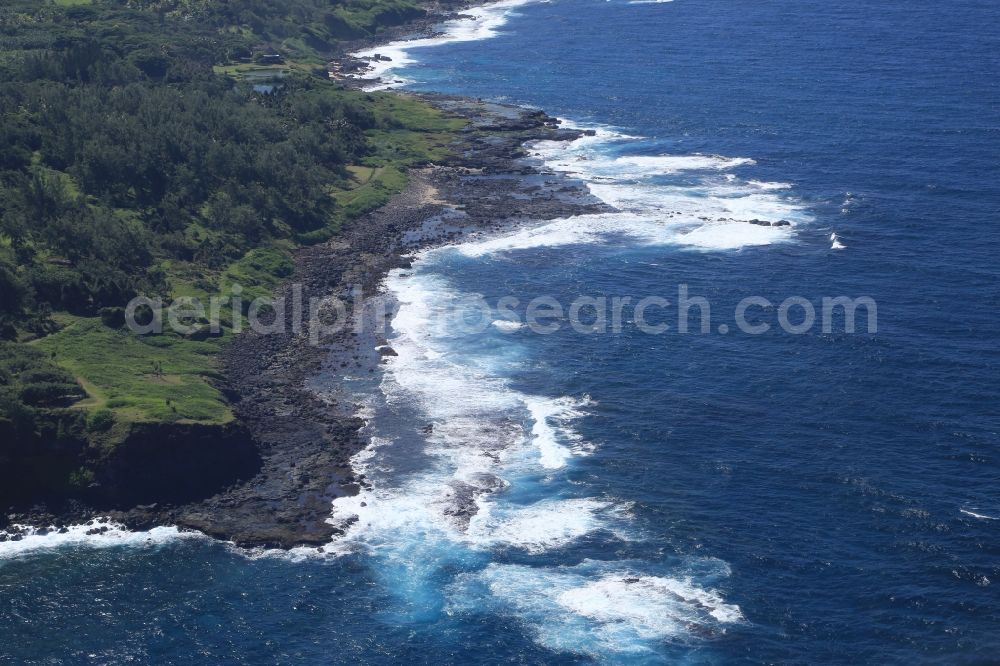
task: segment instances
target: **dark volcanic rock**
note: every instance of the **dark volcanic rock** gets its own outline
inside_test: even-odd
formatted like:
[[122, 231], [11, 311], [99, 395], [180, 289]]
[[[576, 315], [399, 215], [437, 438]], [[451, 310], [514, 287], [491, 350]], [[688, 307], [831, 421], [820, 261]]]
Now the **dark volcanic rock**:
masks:
[[777, 227], [790, 226], [790, 222], [786, 220], [770, 221], [761, 220], [757, 219], [751, 219], [748, 223], [760, 226], [770, 226]]

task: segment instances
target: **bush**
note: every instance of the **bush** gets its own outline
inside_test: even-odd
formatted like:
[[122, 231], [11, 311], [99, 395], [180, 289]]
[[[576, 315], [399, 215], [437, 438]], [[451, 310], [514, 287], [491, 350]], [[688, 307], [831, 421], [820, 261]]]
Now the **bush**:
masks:
[[19, 278], [15, 267], [0, 258], [0, 322], [5, 322], [8, 318], [12, 320], [19, 316], [22, 308], [26, 293], [24, 285]]
[[48, 362], [43, 353], [31, 347], [8, 342], [0, 342], [0, 368], [15, 377], [32, 368], [47, 367], [53, 367]]
[[113, 412], [109, 409], [100, 409], [92, 414], [88, 420], [87, 427], [91, 432], [107, 432], [114, 424], [115, 420]]
[[42, 407], [66, 406], [84, 397], [85, 393], [78, 385], [61, 382], [39, 382], [31, 384], [22, 385], [19, 394], [20, 400], [29, 406]]
[[31, 384], [48, 383], [70, 385], [75, 386], [75, 381], [70, 373], [63, 369], [47, 364], [45, 366], [29, 369], [22, 372], [18, 378], [19, 382], [24, 385]]
[[84, 467], [82, 467], [70, 473], [69, 482], [70, 486], [80, 489], [86, 488], [94, 482], [95, 478], [93, 471]]
[[[24, 345], [0, 342], [0, 416], [0, 459], [5, 455], [23, 455], [40, 445], [46, 446], [78, 440], [82, 430], [82, 416], [78, 410], [58, 409], [84, 397], [85, 393], [68, 372], [52, 364], [40, 350]], [[5, 471], [0, 464], [0, 476]], [[0, 486], [0, 496], [4, 489]]]
[[33, 410], [22, 402], [18, 398], [10, 389], [0, 390], [0, 422], [4, 425], [0, 429], [0, 434], [4, 435], [1, 439], [8, 445], [12, 444], [12, 440], [20, 433], [30, 432], [34, 430], [35, 415]]
[[125, 309], [122, 307], [105, 307], [98, 310], [103, 323], [110, 328], [122, 328], [125, 324]]

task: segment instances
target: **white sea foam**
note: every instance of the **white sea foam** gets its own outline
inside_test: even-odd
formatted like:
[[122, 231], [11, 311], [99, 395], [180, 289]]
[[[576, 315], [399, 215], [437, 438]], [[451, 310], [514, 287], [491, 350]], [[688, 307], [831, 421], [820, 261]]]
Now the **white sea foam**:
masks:
[[632, 244], [659, 245], [679, 245], [710, 250], [738, 249], [747, 246], [764, 245], [791, 240], [793, 232], [792, 227], [774, 227], [760, 226], [737, 220], [721, 220], [708, 224], [690, 215], [680, 215], [666, 219], [638, 213], [618, 212], [558, 219], [541, 225], [523, 228], [511, 234], [462, 244], [456, 249], [467, 256], [476, 257], [502, 252], [534, 248], [599, 243], [616, 236], [627, 236]]
[[414, 64], [416, 60], [411, 51], [456, 42], [475, 41], [494, 37], [516, 8], [532, 2], [534, 0], [502, 0], [477, 7], [471, 8], [462, 12], [466, 18], [458, 18], [445, 21], [440, 27], [440, 34], [433, 37], [398, 41], [365, 49], [352, 53], [354, 57], [366, 59], [378, 54], [390, 58], [390, 60], [373, 61], [370, 68], [363, 76], [374, 81], [364, 90], [372, 91], [398, 87], [413, 81], [393, 75], [394, 71]]
[[[791, 241], [797, 225], [813, 220], [800, 203], [783, 192], [791, 188], [790, 183], [743, 180], [730, 171], [755, 166], [752, 158], [697, 154], [645, 155], [620, 154], [630, 141], [640, 140], [609, 127], [596, 127], [594, 133], [571, 142], [542, 141], [531, 144], [532, 153], [550, 169], [580, 178], [594, 195], [620, 212], [553, 221], [498, 238], [464, 244], [459, 249], [470, 256], [537, 247], [604, 242], [612, 235], [628, 236], [634, 243], [676, 245], [707, 250], [728, 250]], [[588, 128], [570, 123], [576, 129]]]
[[977, 519], [988, 520], [1000, 520], [1000, 517], [992, 516], [986, 514], [980, 513], [972, 509], [961, 508], [960, 511], [961, 513]]
[[[14, 524], [9, 532], [2, 532], [7, 536], [18, 535], [18, 540], [0, 541], [0, 562], [9, 559], [66, 549], [153, 548], [186, 539], [209, 539], [204, 534], [194, 531], [183, 531], [173, 526], [159, 526], [146, 531], [133, 531], [120, 524], [104, 519], [97, 519], [84, 524], [68, 526], [61, 530], [51, 526], [44, 528]], [[255, 548], [245, 549], [230, 545], [232, 552], [251, 559], [281, 559], [298, 562], [326, 556], [325, 549], [310, 548], [276, 549]]]
[[768, 191], [779, 190], [786, 190], [792, 188], [792, 184], [781, 182], [765, 182], [753, 180], [748, 180], [747, 184], [760, 189]]
[[556, 469], [564, 466], [573, 453], [586, 452], [586, 447], [581, 445], [581, 439], [569, 425], [571, 421], [583, 415], [581, 408], [587, 404], [587, 400], [578, 401], [568, 398], [553, 399], [536, 396], [525, 396], [523, 400], [533, 421], [531, 430], [532, 442], [539, 452], [541, 466], [550, 469]]
[[14, 525], [6, 535], [17, 535], [19, 539], [0, 542], [0, 560], [13, 558], [45, 551], [49, 551], [66, 548], [87, 548], [98, 549], [118, 547], [156, 547], [183, 538], [195, 538], [203, 536], [193, 532], [183, 532], [174, 527], [157, 527], [147, 531], [132, 531], [119, 524], [104, 520], [97, 520], [84, 524], [69, 526], [62, 531], [53, 527], [43, 528]]
[[[616, 171], [619, 176], [630, 177], [668, 174], [694, 170], [722, 170], [747, 165], [752, 165], [756, 162], [749, 158], [730, 158], [714, 155], [691, 154], [693, 155], [666, 155], [650, 156], [642, 155], [617, 157], [611, 161], [612, 168]], [[630, 167], [638, 170], [629, 172]]]
[[585, 145], [591, 142], [622, 141], [643, 139], [644, 137], [636, 135], [631, 135], [624, 132], [619, 128], [613, 126], [600, 124], [580, 123], [570, 118], [558, 117], [557, 119], [561, 127], [568, 129], [577, 129], [588, 133], [576, 140], [577, 145]]
[[[420, 269], [437, 254], [451, 251], [445, 249], [423, 252], [405, 278], [395, 270], [384, 283], [400, 305], [392, 322], [392, 346], [399, 356], [388, 357], [381, 389], [390, 407], [413, 405], [434, 425], [427, 437], [427, 469], [402, 481], [402, 486], [383, 485], [334, 502], [334, 520], [344, 524], [352, 520], [347, 539], [362, 546], [398, 538], [401, 533], [435, 534], [435, 539], [487, 548], [497, 545], [516, 546], [510, 526], [548, 524], [554, 531], [553, 546], [583, 533], [580, 515], [550, 510], [550, 505], [526, 506], [490, 512], [489, 495], [523, 474], [545, 473], [565, 466], [574, 455], [586, 455], [591, 449], [572, 428], [573, 421], [582, 415], [588, 400], [534, 396], [512, 389], [505, 378], [491, 369], [492, 359], [462, 358], [451, 351], [460, 336], [446, 314], [461, 306], [466, 295], [454, 291], [443, 277]], [[354, 467], [368, 475], [380, 450], [393, 442], [377, 442], [363, 458], [355, 458]], [[523, 548], [534, 551], [544, 546], [544, 541], [527, 535]], [[478, 511], [474, 527], [461, 519]], [[554, 526], [560, 520], [566, 524], [562, 529]]]
[[512, 332], [521, 329], [525, 325], [521, 322], [501, 319], [492, 322], [492, 326], [503, 332]]
[[496, 612], [513, 614], [521, 618], [540, 644], [550, 649], [588, 655], [603, 661], [613, 662], [626, 656], [652, 652], [658, 643], [688, 639], [693, 631], [704, 634], [724, 632], [725, 626], [744, 621], [738, 606], [726, 603], [718, 592], [700, 587], [690, 579], [655, 576], [631, 570], [626, 563], [605, 563], [586, 561], [578, 566], [543, 568], [520, 565], [491, 564], [482, 571], [460, 577], [453, 588], [451, 613], [481, 613], [484, 606]]
[[[379, 437], [352, 461], [358, 471], [383, 481], [334, 503], [333, 521], [347, 526], [347, 536], [323, 550], [338, 554], [362, 551], [374, 558], [388, 588], [410, 613], [435, 612], [442, 600], [449, 612], [482, 612], [488, 609], [518, 617], [542, 646], [608, 659], [621, 655], [653, 652], [662, 641], [689, 639], [692, 630], [709, 634], [742, 619], [738, 607], [725, 603], [717, 592], [697, 586], [691, 578], [633, 573], [628, 563], [587, 563], [575, 567], [531, 566], [490, 564], [483, 570], [463, 574], [445, 590], [438, 589], [442, 568], [466, 566], [467, 558], [495, 551], [517, 551], [528, 557], [565, 548], [584, 538], [634, 539], [628, 505], [615, 499], [569, 496], [573, 489], [553, 475], [593, 449], [573, 427], [591, 404], [589, 398], [535, 396], [513, 389], [488, 359], [461, 352], [460, 336], [442, 315], [464, 300], [439, 271], [437, 263], [456, 251], [455, 246], [421, 252], [404, 279], [402, 271], [393, 271], [384, 284], [398, 302], [390, 344], [400, 355], [388, 358], [381, 389], [390, 408], [415, 405], [434, 426], [426, 437], [427, 464], [414, 473], [398, 475], [383, 462], [396, 443]], [[515, 338], [497, 352], [508, 361], [517, 348]]]
[[751, 158], [732, 158], [716, 155], [691, 154], [687, 155], [615, 155], [602, 152], [606, 144], [638, 139], [602, 127], [592, 136], [586, 135], [572, 142], [556, 141], [536, 141], [531, 147], [537, 157], [542, 158], [546, 165], [553, 170], [578, 176], [587, 181], [607, 180], [617, 182], [674, 174], [689, 171], [719, 171], [756, 164]]
[[838, 235], [835, 232], [830, 234], [831, 245], [831, 249], [837, 250], [844, 249], [846, 247], [839, 239]]
[[588, 534], [608, 527], [608, 513], [614, 513], [617, 506], [610, 502], [587, 498], [588, 499], [544, 500], [525, 506], [507, 503], [481, 502], [478, 513], [471, 520], [465, 538], [475, 547], [512, 547], [536, 554], [567, 545]]
[[792, 232], [787, 228], [764, 227], [742, 223], [735, 223], [727, 222], [710, 225], [703, 225], [679, 236], [677, 240], [687, 245], [706, 250], [735, 250], [752, 246], [761, 246], [790, 240]]
[[[576, 438], [566, 423], [579, 416], [583, 401], [532, 396], [511, 389], [506, 379], [493, 373], [485, 359], [457, 358], [450, 348], [455, 338], [465, 335], [453, 325], [452, 313], [466, 302], [467, 295], [454, 292], [443, 277], [418, 271], [403, 279], [397, 270], [385, 283], [400, 305], [392, 323], [395, 334], [392, 343], [399, 355], [389, 359], [383, 389], [389, 400], [416, 401], [436, 425], [431, 440], [435, 451], [447, 452], [450, 461], [461, 459], [471, 472], [482, 472], [481, 464], [468, 462], [470, 436], [481, 447], [493, 452], [505, 452], [516, 446], [527, 446], [537, 451], [537, 463], [546, 468], [560, 467], [573, 451], [566, 447]], [[532, 423], [527, 433], [522, 424], [526, 419]]]

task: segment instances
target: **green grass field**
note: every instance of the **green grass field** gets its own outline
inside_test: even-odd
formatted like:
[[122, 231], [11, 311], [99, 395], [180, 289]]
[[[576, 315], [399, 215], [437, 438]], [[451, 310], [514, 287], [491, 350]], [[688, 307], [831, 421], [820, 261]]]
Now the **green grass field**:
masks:
[[97, 318], [76, 318], [60, 331], [37, 341], [34, 346], [53, 355], [53, 360], [75, 375], [89, 395], [76, 406], [92, 411], [107, 408], [114, 412], [117, 420], [123, 422], [148, 421], [223, 423], [231, 420], [232, 414], [222, 395], [210, 382], [218, 377], [215, 357], [226, 340], [226, 336], [200, 341], [188, 340], [174, 334], [141, 337], [124, 330], [109, 329]]

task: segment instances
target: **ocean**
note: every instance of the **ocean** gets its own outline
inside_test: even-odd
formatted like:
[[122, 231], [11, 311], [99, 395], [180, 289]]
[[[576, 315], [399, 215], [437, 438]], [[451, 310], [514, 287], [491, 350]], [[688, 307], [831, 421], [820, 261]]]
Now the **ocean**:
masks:
[[[532, 144], [528, 158], [547, 170], [571, 174], [618, 211], [524, 225], [420, 253], [412, 268], [393, 272], [383, 286], [400, 305], [388, 337], [395, 352], [379, 381], [356, 380], [374, 445], [355, 460], [373, 488], [335, 503], [334, 512], [359, 520], [328, 552], [248, 553], [168, 529], [91, 539], [79, 532], [0, 548], [0, 658], [10, 663], [754, 663], [989, 663], [1000, 659], [1000, 271], [996, 226], [1000, 220], [1000, 7], [985, 0], [799, 2], [555, 0], [491, 5], [415, 44], [382, 46], [389, 85], [538, 107], [589, 133], [575, 142]], [[583, 303], [579, 318], [551, 316], [545, 333], [527, 321], [527, 304], [544, 296], [549, 307]], [[441, 509], [469, 488], [490, 488], [466, 527]], [[602, 331], [596, 312], [616, 298], [651, 302], [643, 317], [630, 305]], [[824, 310], [823, 299], [864, 299], [850, 332], [844, 311]]]

